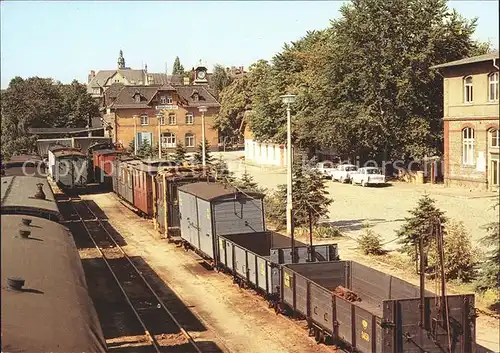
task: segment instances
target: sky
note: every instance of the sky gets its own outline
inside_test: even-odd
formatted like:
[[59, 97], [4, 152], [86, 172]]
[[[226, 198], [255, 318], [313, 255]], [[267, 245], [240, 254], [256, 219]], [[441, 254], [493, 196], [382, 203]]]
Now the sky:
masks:
[[[130, 1], [97, 1], [93, 2], [77, 1], [2, 1], [0, 5], [1, 13], [1, 87], [6, 88], [13, 77], [51, 77], [64, 83], [70, 82], [75, 79], [86, 84], [90, 70], [116, 69], [119, 50], [123, 50], [127, 66], [138, 70], [146, 63], [149, 72], [171, 72], [175, 57], [179, 56], [182, 64], [187, 70], [201, 62], [210, 69], [217, 63], [227, 66], [248, 66], [259, 59], [269, 59], [282, 49], [284, 43], [299, 39], [309, 30], [322, 29], [329, 26], [329, 21], [338, 17], [342, 1], [278, 1], [274, 2], [254, 1], [177, 1], [162, 2]], [[481, 0], [469, 1], [449, 1], [449, 5], [468, 18], [478, 17], [478, 26], [475, 39], [490, 40], [495, 48], [499, 47], [499, 33], [498, 0]]]

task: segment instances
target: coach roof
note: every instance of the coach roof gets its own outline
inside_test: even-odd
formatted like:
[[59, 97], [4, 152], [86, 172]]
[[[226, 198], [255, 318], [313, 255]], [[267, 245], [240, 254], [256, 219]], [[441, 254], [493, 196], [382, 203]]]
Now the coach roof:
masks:
[[186, 193], [191, 194], [205, 200], [210, 201], [222, 198], [229, 196], [241, 197], [256, 198], [261, 199], [265, 196], [261, 193], [249, 192], [243, 192], [233, 186], [229, 186], [221, 183], [201, 182], [197, 182], [183, 185], [178, 188], [178, 190]]
[[[37, 213], [41, 212], [49, 215], [51, 219], [61, 219], [61, 215], [49, 184], [46, 178], [27, 176], [6, 176], [1, 178], [1, 214], [12, 213], [20, 213], [33, 211]], [[38, 188], [37, 184], [42, 184], [42, 189], [45, 194], [46, 198], [42, 199], [35, 198]]]
[[[2, 352], [106, 352], [106, 345], [98, 317], [88, 292], [81, 261], [72, 236], [63, 225], [42, 218], [19, 215], [1, 215], [1, 237], [2, 243], [1, 256], [2, 298], [1, 302], [2, 318]], [[6, 284], [11, 277], [21, 277], [25, 282], [23, 288], [19, 290], [10, 289]], [[29, 218], [32, 222], [30, 226], [23, 225], [22, 218]], [[28, 238], [22, 238], [20, 230], [31, 232]]]

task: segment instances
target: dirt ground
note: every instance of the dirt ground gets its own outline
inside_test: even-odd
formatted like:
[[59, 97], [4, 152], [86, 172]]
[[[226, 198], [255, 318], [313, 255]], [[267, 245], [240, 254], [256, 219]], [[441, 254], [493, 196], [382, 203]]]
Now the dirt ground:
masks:
[[[313, 339], [308, 337], [307, 331], [282, 315], [276, 315], [273, 310], [268, 308], [267, 302], [250, 291], [242, 289], [233, 284], [229, 276], [205, 269], [198, 258], [190, 252], [185, 252], [174, 245], [158, 239], [151, 222], [140, 218], [125, 207], [117, 200], [114, 194], [106, 194], [88, 195], [82, 198], [93, 200], [106, 213], [110, 223], [121, 235], [127, 244], [124, 248], [128, 256], [141, 256], [156, 273], [182, 300], [209, 330], [215, 334], [224, 347], [219, 347], [228, 352], [271, 353], [312, 353], [335, 352], [333, 348], [316, 344]], [[191, 332], [195, 340], [204, 332]]]

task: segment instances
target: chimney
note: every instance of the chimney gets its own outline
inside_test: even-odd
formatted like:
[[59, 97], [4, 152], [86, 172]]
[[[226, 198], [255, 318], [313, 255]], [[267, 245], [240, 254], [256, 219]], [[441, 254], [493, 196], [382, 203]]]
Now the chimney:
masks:
[[239, 69], [241, 74], [242, 73], [244, 72], [244, 66], [240, 66]]
[[20, 237], [25, 239], [29, 238], [29, 237], [31, 233], [32, 232], [28, 230], [24, 230], [20, 229], [19, 231], [19, 235], [22, 236]]
[[88, 83], [90, 83], [90, 82], [95, 76], [95, 71], [93, 70], [91, 70], [89, 75], [88, 76]]
[[37, 183], [37, 187], [38, 189], [35, 195], [34, 196], [35, 199], [45, 200], [46, 198], [46, 196], [43, 190], [43, 183]]
[[25, 283], [25, 281], [23, 278], [17, 277], [10, 277], [7, 279], [7, 283], [9, 288], [10, 289], [18, 291], [21, 291]]
[[23, 225], [30, 226], [30, 225], [32, 221], [32, 219], [24, 218], [22, 218], [22, 221]]
[[190, 84], [190, 80], [189, 77], [184, 77], [183, 79], [183, 83], [184, 85], [188, 85]]

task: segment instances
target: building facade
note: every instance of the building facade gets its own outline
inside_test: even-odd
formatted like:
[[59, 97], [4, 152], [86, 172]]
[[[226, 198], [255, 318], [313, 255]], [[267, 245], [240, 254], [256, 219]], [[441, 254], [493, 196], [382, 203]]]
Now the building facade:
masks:
[[170, 85], [152, 86], [127, 86], [120, 84], [115, 84], [106, 91], [106, 112], [103, 118], [106, 124], [110, 126], [110, 136], [113, 142], [118, 143], [125, 147], [139, 148], [147, 141], [153, 148], [161, 146], [162, 150], [168, 153], [174, 152], [179, 143], [185, 146], [188, 152], [194, 152], [202, 141], [202, 114], [204, 115], [205, 125], [205, 137], [209, 144], [211, 150], [218, 150], [218, 131], [213, 128], [213, 119], [218, 112], [220, 105], [204, 86], [198, 85], [187, 85], [175, 87]]
[[500, 182], [499, 136], [499, 52], [487, 54], [434, 66], [432, 69], [437, 69], [444, 78], [444, 112], [443, 116], [444, 128], [444, 177], [445, 183], [483, 189], [498, 190]]
[[273, 143], [260, 142], [254, 139], [254, 137], [247, 124], [244, 131], [244, 146], [245, 160], [251, 163], [279, 168], [283, 168], [287, 166], [287, 150], [286, 145]]

